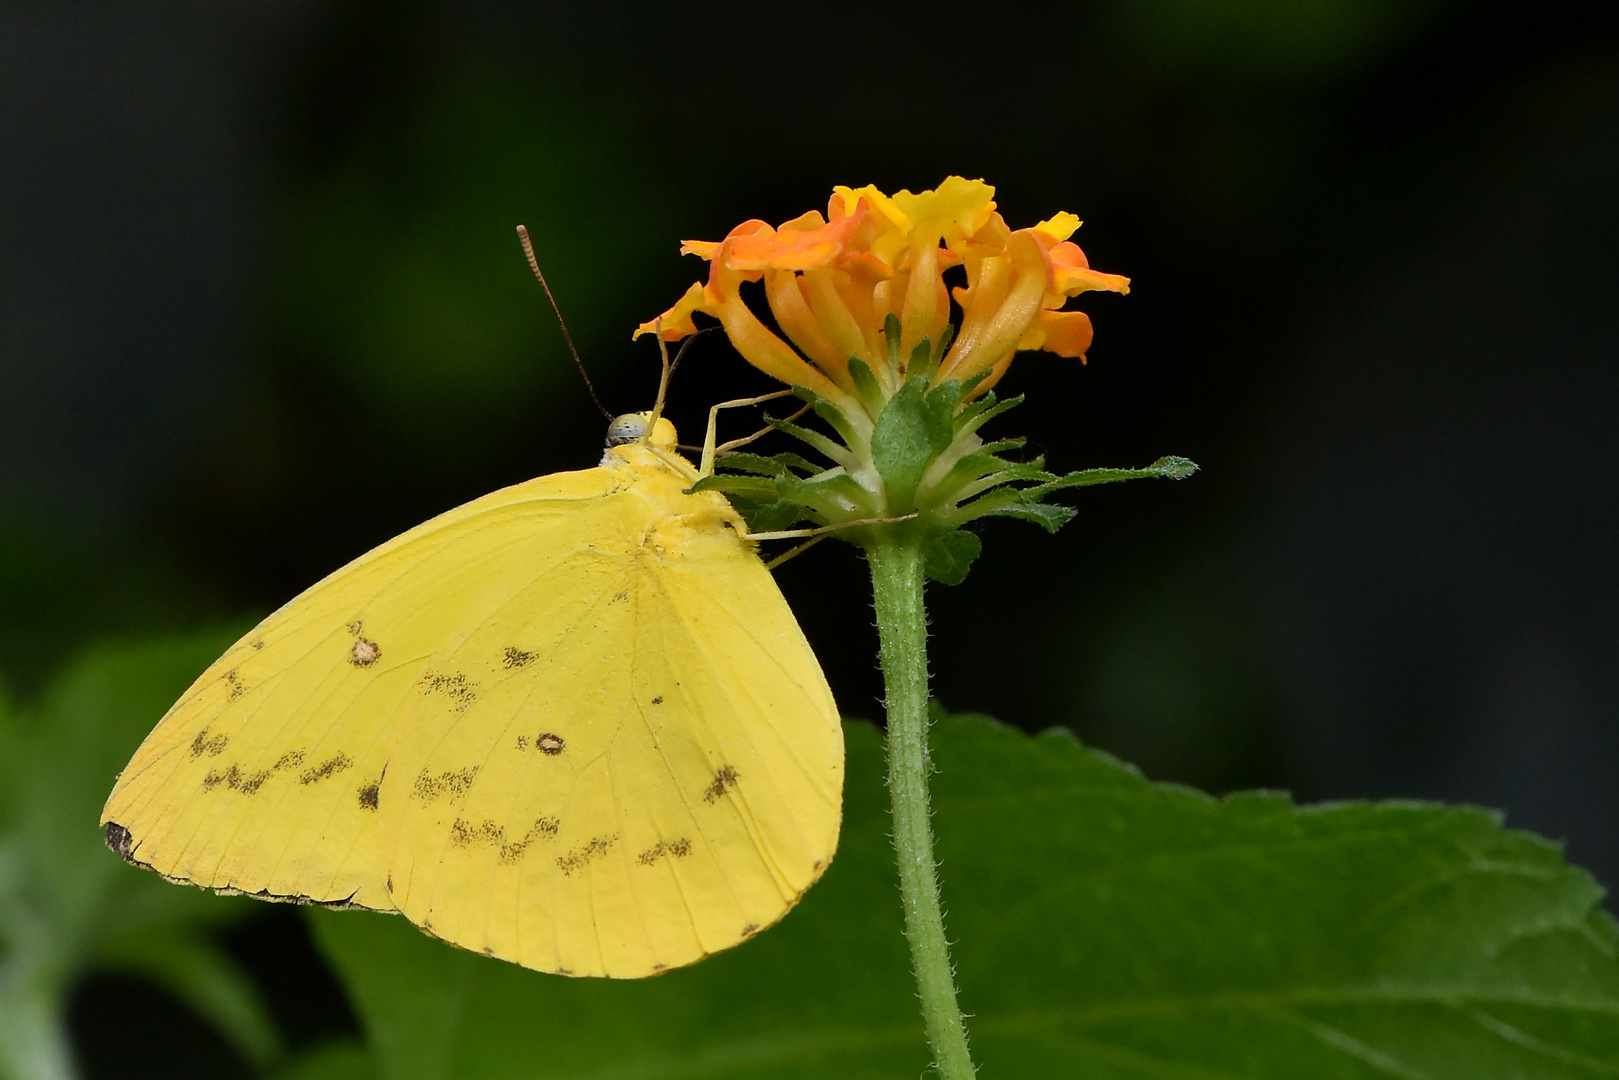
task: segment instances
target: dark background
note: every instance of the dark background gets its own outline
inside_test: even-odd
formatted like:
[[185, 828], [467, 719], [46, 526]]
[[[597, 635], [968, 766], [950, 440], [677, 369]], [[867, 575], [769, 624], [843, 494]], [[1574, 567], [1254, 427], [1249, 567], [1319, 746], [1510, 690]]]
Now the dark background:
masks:
[[[613, 410], [646, 407], [656, 383], [656, 351], [628, 335], [707, 270], [677, 247], [755, 216], [778, 222], [824, 204], [833, 184], [928, 188], [950, 173], [989, 179], [1013, 228], [1071, 209], [1093, 266], [1133, 277], [1132, 295], [1086, 297], [1098, 331], [1088, 365], [1025, 353], [1004, 385], [1030, 402], [999, 424], [1066, 469], [1188, 455], [1204, 467], [1195, 480], [1084, 491], [1078, 519], [1055, 538], [1010, 521], [985, 528], [986, 554], [963, 586], [931, 592], [935, 691], [953, 709], [985, 711], [1031, 730], [1062, 724], [1159, 777], [1220, 791], [1263, 784], [1315, 799], [1400, 796], [1482, 802], [1555, 839], [1607, 884], [1619, 881], [1619, 306], [1619, 8], [1607, 4], [1346, 0], [1121, 0], [1048, 6], [592, 5], [271, 2], [54, 3], [0, 5], [0, 671], [21, 702], [84, 642], [262, 614], [347, 559], [432, 514], [503, 484], [596, 460], [602, 429], [511, 232], [526, 221], [578, 345]], [[852, 549], [823, 544], [778, 575], [848, 715], [875, 717], [880, 686], [864, 570]], [[348, 1023], [293, 920], [279, 913], [238, 931], [236, 942], [296, 1032]], [[693, 438], [707, 403], [767, 385], [715, 335], [699, 342], [673, 391], [672, 418]], [[74, 1013], [92, 1075], [138, 1073], [137, 1054], [96, 1049], [101, 1020], [148, 1007], [136, 985], [87, 983]]]

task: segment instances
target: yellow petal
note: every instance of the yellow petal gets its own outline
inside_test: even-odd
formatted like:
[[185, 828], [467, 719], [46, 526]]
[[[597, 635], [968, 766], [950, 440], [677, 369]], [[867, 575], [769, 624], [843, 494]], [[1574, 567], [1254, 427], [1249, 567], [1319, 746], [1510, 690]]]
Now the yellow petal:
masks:
[[1082, 223], [1076, 214], [1064, 211], [1034, 226], [1034, 231], [1042, 234], [1055, 242], [1067, 241]]
[[906, 215], [913, 235], [917, 235], [930, 228], [937, 228], [946, 241], [973, 236], [987, 221], [994, 210], [994, 188], [981, 180], [968, 180], [958, 176], [950, 176], [935, 189], [915, 194], [903, 190], [893, 195], [893, 201]]

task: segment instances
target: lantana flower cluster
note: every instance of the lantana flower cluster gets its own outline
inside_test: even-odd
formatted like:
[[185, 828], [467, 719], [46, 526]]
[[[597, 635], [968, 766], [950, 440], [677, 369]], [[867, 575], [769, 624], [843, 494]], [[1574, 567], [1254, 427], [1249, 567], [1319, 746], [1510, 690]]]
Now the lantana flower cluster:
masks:
[[[761, 220], [743, 221], [720, 242], [686, 241], [681, 250], [710, 262], [708, 281], [695, 283], [672, 309], [638, 327], [637, 335], [658, 332], [670, 342], [695, 333], [694, 312], [716, 317], [743, 358], [773, 377], [847, 408], [857, 394], [849, 360], [860, 359], [892, 394], [907, 374], [903, 367], [922, 338], [939, 346], [950, 324], [952, 296], [963, 313], [949, 349], [931, 375], [932, 384], [974, 382], [969, 397], [983, 394], [1001, 379], [1018, 350], [1042, 350], [1082, 360], [1092, 340], [1092, 325], [1085, 312], [1063, 309], [1069, 299], [1087, 291], [1129, 292], [1128, 278], [1092, 270], [1080, 248], [1069, 239], [1081, 223], [1071, 212], [1058, 214], [1030, 228], [1011, 230], [997, 211], [990, 184], [953, 176], [931, 191], [886, 194], [874, 187], [835, 187], [825, 215], [813, 210], [776, 228]], [[759, 282], [784, 340], [760, 321], [742, 296], [743, 283]], [[902, 331], [897, 364], [884, 333], [890, 315], [897, 317]], [[947, 289], [944, 273], [957, 265], [965, 268], [965, 285]]]
[[[1089, 316], [1064, 305], [1089, 291], [1129, 292], [1129, 279], [1093, 270], [1071, 237], [1081, 222], [1062, 212], [1030, 228], [1012, 230], [997, 211], [991, 185], [953, 176], [931, 191], [886, 194], [873, 187], [835, 187], [825, 215], [813, 210], [776, 228], [761, 220], [744, 221], [719, 242], [687, 241], [681, 250], [709, 261], [708, 281], [693, 284], [677, 304], [636, 331], [674, 341], [697, 333], [694, 314], [714, 316], [746, 361], [792, 388], [837, 436], [775, 418], [768, 422], [829, 460], [825, 467], [792, 452], [766, 457], [736, 451], [705, 442], [704, 473], [692, 490], [723, 491], [759, 538], [816, 537], [832, 531], [870, 550], [903, 535], [921, 543], [928, 577], [951, 584], [962, 579], [982, 546], [970, 523], [988, 517], [1012, 517], [1056, 530], [1075, 513], [1047, 499], [1070, 488], [1146, 476], [1183, 477], [1196, 467], [1181, 458], [1165, 458], [1142, 470], [1098, 469], [1060, 475], [1045, 471], [1043, 459], [1017, 460], [1003, 455], [1024, 445], [1020, 438], [983, 441], [979, 428], [1018, 402], [996, 400], [993, 390], [1019, 350], [1043, 350], [1083, 360], [1093, 336]], [[759, 284], [780, 334], [761, 321], [742, 291]]]

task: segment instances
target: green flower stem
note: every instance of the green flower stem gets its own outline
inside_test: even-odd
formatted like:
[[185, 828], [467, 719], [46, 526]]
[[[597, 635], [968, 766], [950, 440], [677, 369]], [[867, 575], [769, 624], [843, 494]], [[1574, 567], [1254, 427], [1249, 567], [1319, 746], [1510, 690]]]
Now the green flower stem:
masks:
[[928, 721], [928, 684], [923, 559], [920, 537], [900, 535], [875, 537], [866, 550], [872, 577], [886, 695], [888, 763], [895, 843], [905, 921], [928, 1039], [942, 1080], [970, 1080], [975, 1075], [962, 1016], [958, 1007], [941, 911], [929, 819], [927, 731]]

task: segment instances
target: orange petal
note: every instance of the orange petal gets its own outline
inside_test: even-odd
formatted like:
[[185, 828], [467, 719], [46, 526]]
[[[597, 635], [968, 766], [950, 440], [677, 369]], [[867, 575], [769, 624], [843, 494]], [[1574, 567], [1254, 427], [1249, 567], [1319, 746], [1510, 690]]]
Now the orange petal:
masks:
[[[875, 353], [865, 329], [838, 287], [836, 276], [839, 272], [830, 266], [806, 272], [801, 279], [804, 297], [814, 316], [834, 347], [846, 356], [858, 357], [875, 369], [886, 357], [886, 353]], [[846, 287], [854, 283], [844, 275]]]
[[839, 401], [847, 397], [827, 376], [808, 363], [795, 351], [761, 323], [738, 295], [732, 294], [716, 312], [732, 345], [750, 363], [768, 375], [792, 386], [804, 387], [823, 397]]
[[[768, 235], [775, 232], [769, 224], [759, 219], [751, 219], [734, 227], [727, 235], [727, 239], [742, 236], [753, 236], [762, 233]], [[687, 240], [682, 243], [681, 254], [695, 254], [707, 260], [711, 260], [720, 247], [722, 243], [692, 240]]]
[[1092, 338], [1092, 327], [1088, 316], [1082, 312], [1041, 311], [1014, 351], [1006, 354], [997, 360], [986, 377], [974, 388], [974, 396], [981, 395], [996, 385], [1008, 370], [1017, 351], [1041, 349], [1071, 358], [1077, 358], [1083, 363]]
[[767, 300], [778, 325], [792, 343], [818, 367], [829, 374], [841, 385], [848, 386], [848, 357], [835, 346], [820, 325], [804, 298], [799, 275], [790, 271], [768, 271], [765, 277]]
[[1052, 293], [1064, 296], [1073, 296], [1086, 291], [1112, 291], [1124, 294], [1129, 293], [1129, 279], [1120, 275], [1106, 274], [1089, 269], [1088, 261], [1080, 248], [1071, 242], [1063, 241], [1051, 247], [1048, 254], [1052, 267]]
[[1088, 315], [1081, 311], [1054, 311], [1042, 310], [1036, 317], [1035, 321], [1018, 345], [1018, 350], [1044, 350], [1064, 357], [1083, 359], [1093, 339], [1093, 327]]
[[810, 270], [826, 266], [842, 253], [851, 235], [864, 222], [864, 216], [859, 213], [832, 222], [804, 228], [809, 218], [820, 219], [820, 214], [811, 212], [777, 230], [761, 231], [745, 236], [733, 234], [728, 260], [730, 268], [741, 270]]
[[697, 329], [691, 317], [695, 311], [713, 315], [714, 311], [702, 283], [694, 283], [679, 301], [656, 319], [641, 324], [632, 336], [632, 340], [637, 339], [644, 334], [659, 331], [666, 341], [675, 341], [695, 333]]
[[981, 293], [963, 324], [961, 336], [935, 378], [936, 383], [951, 379], [964, 381], [1010, 357], [1040, 311], [1049, 277], [1049, 264], [1038, 240], [1026, 231], [1014, 233], [1008, 249], [1010, 284], [1001, 300], [986, 318], [980, 311], [990, 297], [981, 279]]
[[810, 210], [796, 218], [782, 224], [780, 230], [810, 231], [827, 225], [827, 219], [822, 216], [819, 211]]

